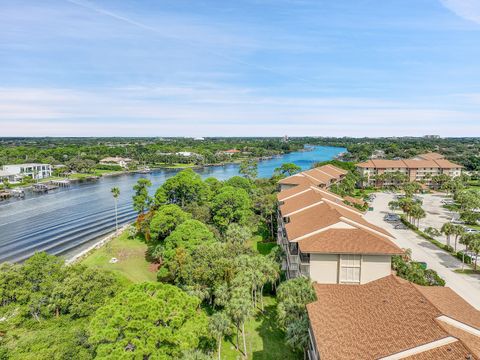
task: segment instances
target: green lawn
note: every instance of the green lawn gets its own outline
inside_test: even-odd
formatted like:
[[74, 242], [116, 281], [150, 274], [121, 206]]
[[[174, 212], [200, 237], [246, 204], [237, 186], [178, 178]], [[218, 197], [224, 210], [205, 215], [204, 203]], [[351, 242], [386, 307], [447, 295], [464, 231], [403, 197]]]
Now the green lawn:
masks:
[[454, 272], [462, 274], [480, 274], [480, 269], [475, 270], [470, 268], [469, 268], [462, 269], [455, 269]]
[[[114, 239], [104, 246], [95, 250], [86, 258], [81, 262], [85, 265], [101, 269], [110, 270], [119, 275], [120, 278], [126, 279], [131, 282], [156, 281], [156, 268], [145, 259], [145, 254], [147, 247], [145, 243], [139, 238], [129, 239], [126, 231], [118, 237]], [[115, 265], [108, 262], [113, 256], [119, 260]]]
[[152, 167], [159, 167], [171, 169], [174, 169], [189, 168], [197, 166], [193, 163], [184, 164], [180, 163], [169, 164], [163, 163], [159, 163], [161, 164], [156, 164]]
[[[284, 333], [278, 327], [276, 319], [276, 299], [272, 297], [265, 297], [265, 314], [259, 313], [245, 324], [247, 350], [249, 359], [262, 360], [271, 360], [275, 359], [290, 360], [303, 359], [303, 354], [299, 353], [294, 353], [285, 343]], [[236, 350], [236, 335], [234, 334], [223, 342], [222, 347], [222, 359], [229, 360], [238, 360], [243, 359], [242, 354]], [[240, 334], [240, 348], [242, 348], [242, 338]]]

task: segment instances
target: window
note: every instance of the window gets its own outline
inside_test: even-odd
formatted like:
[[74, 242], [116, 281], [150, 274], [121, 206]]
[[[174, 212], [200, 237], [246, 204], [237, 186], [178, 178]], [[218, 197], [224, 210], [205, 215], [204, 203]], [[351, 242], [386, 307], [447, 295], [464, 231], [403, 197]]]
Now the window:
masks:
[[361, 255], [340, 255], [340, 283], [360, 283]]

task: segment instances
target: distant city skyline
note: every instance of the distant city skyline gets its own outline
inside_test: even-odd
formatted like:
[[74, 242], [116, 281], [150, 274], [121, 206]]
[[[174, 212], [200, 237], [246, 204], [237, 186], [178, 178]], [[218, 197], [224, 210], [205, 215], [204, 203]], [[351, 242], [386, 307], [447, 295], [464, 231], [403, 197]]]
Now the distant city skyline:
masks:
[[433, 133], [442, 136], [480, 136], [480, 0], [392, 0], [327, 1], [317, 0], [160, 1], [66, 0], [2, 0], [0, 15], [0, 136], [285, 136], [422, 136]]

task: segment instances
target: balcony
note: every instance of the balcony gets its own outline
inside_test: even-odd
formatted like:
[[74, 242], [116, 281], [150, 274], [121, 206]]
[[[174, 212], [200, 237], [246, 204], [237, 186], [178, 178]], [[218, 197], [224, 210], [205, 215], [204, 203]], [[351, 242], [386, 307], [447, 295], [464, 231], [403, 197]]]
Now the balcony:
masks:
[[302, 264], [300, 266], [300, 273], [301, 275], [306, 277], [310, 277], [310, 265]]

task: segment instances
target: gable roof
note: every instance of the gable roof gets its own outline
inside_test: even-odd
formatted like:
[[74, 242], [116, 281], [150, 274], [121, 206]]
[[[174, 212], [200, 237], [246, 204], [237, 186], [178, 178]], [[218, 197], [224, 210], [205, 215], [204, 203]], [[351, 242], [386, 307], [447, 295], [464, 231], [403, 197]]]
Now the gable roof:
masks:
[[370, 223], [363, 218], [362, 214], [355, 209], [343, 204], [334, 203], [325, 199], [322, 202], [309, 207], [304, 208], [296, 212], [289, 215], [290, 222], [285, 225], [287, 236], [290, 241], [296, 240], [297, 238], [311, 234], [332, 225], [339, 223], [344, 223], [346, 227], [351, 226], [364, 229], [369, 230], [375, 233], [380, 233], [389, 237], [393, 237], [390, 233], [384, 229]]
[[[319, 301], [306, 305], [313, 335], [322, 360], [338, 359], [347, 360], [378, 359], [410, 350], [402, 358], [417, 359], [454, 359], [451, 354], [460, 355], [464, 358], [471, 353], [471, 359], [477, 359], [480, 354], [476, 353], [446, 328], [440, 325], [437, 319], [445, 314], [432, 304], [417, 287], [406, 281], [402, 281], [391, 275], [362, 285], [324, 284], [313, 284]], [[431, 346], [424, 348], [416, 348], [427, 344]], [[466, 308], [462, 305], [460, 311]]]
[[298, 241], [299, 246], [301, 253], [344, 254], [353, 254], [396, 255], [401, 254], [404, 252], [391, 241], [383, 237], [361, 229], [353, 229], [331, 228]]
[[444, 159], [423, 159], [418, 157], [413, 159], [397, 160], [384, 160], [374, 159], [359, 163], [355, 166], [362, 168], [378, 168], [382, 169], [401, 168], [441, 168], [445, 169], [454, 168], [462, 168], [463, 166], [453, 163], [448, 160]]
[[[279, 193], [277, 198], [284, 203], [280, 205], [280, 210], [283, 216], [287, 216], [291, 213], [302, 209], [325, 200], [344, 205], [354, 211], [359, 212], [357, 209], [344, 204], [344, 199], [337, 195], [329, 191], [313, 187], [300, 187], [300, 186], [292, 189], [288, 189]], [[291, 191], [298, 188], [300, 191]], [[288, 196], [283, 196], [286, 194], [283, 194], [288, 192]]]
[[444, 159], [444, 157], [442, 154], [435, 152], [427, 152], [429, 153], [420, 154], [415, 157], [427, 160], [435, 160]]
[[324, 165], [319, 167], [301, 172], [285, 178], [278, 181], [279, 184], [290, 185], [298, 185], [329, 186], [333, 182], [341, 179], [341, 178], [348, 172], [344, 170], [331, 165]]

